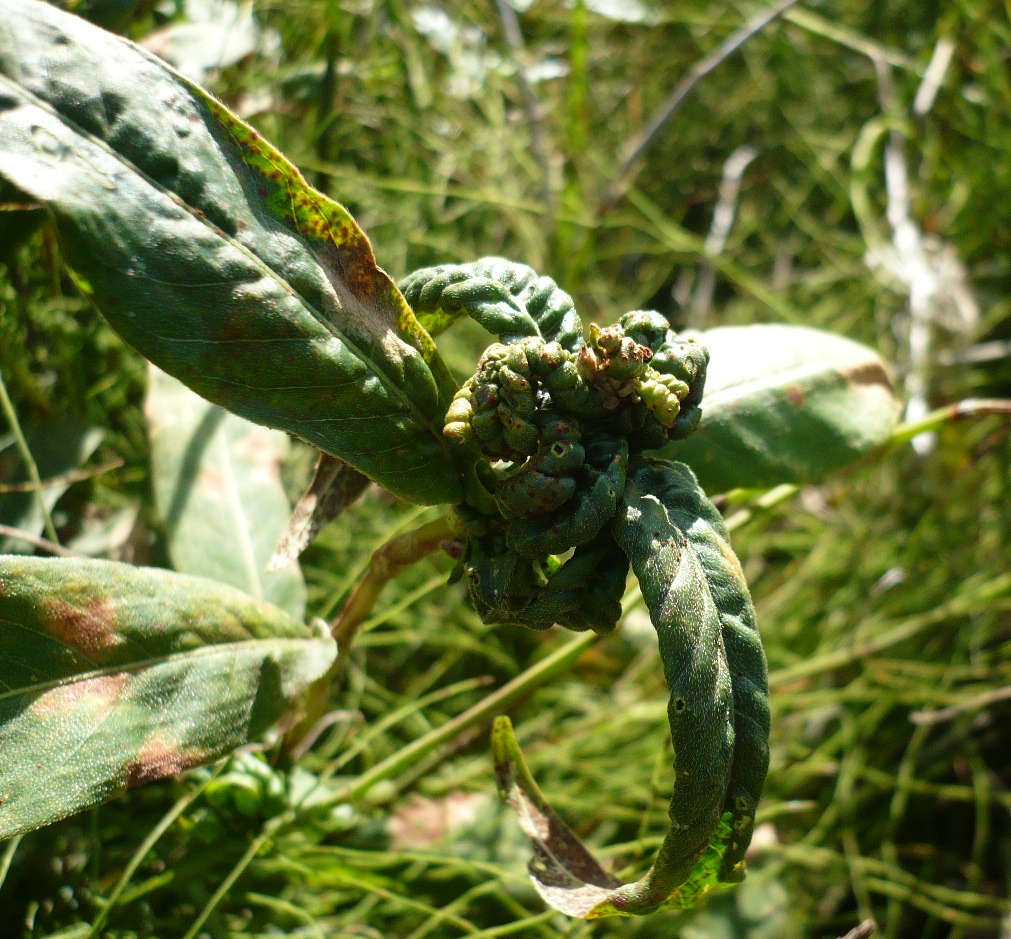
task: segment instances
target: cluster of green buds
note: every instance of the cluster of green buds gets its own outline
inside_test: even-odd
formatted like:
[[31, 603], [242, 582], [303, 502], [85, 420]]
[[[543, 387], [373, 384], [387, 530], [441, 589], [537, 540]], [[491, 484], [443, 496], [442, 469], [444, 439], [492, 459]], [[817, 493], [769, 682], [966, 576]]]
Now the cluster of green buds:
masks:
[[[629, 570], [635, 575], [654, 624], [671, 697], [668, 709], [677, 781], [669, 830], [653, 868], [638, 882], [604, 888], [613, 878], [545, 868], [543, 887], [555, 907], [581, 915], [644, 912], [663, 906], [689, 906], [718, 884], [739, 880], [768, 763], [768, 692], [765, 662], [746, 585], [721, 519], [688, 467], [651, 453], [697, 428], [709, 356], [702, 344], [676, 335], [663, 315], [649, 311], [628, 312], [612, 327], [591, 326], [583, 338], [570, 296], [529, 269], [497, 258], [415, 272], [404, 289], [425, 328], [440, 329], [460, 315], [469, 315], [497, 336], [447, 410], [444, 432], [475, 465], [479, 493], [455, 508], [464, 542], [458, 567], [476, 611], [485, 622], [609, 632], [617, 623]], [[557, 891], [554, 874], [568, 881], [589, 878], [577, 891]]]
[[[491, 345], [480, 359], [475, 373], [460, 389], [446, 414], [445, 435], [478, 451], [484, 460], [497, 514], [491, 518], [464, 508], [458, 511], [469, 539], [462, 565], [474, 606], [485, 620], [517, 622], [540, 629], [553, 623], [609, 631], [617, 621], [628, 563], [605, 534], [625, 487], [629, 459], [687, 434], [698, 424], [708, 353], [702, 344], [676, 336], [660, 313], [635, 310], [610, 327], [589, 326], [589, 338], [575, 351], [536, 335]], [[557, 557], [575, 549], [577, 553], [561, 564]], [[595, 609], [587, 608], [592, 583]], [[607, 597], [600, 597], [601, 584], [606, 584]]]

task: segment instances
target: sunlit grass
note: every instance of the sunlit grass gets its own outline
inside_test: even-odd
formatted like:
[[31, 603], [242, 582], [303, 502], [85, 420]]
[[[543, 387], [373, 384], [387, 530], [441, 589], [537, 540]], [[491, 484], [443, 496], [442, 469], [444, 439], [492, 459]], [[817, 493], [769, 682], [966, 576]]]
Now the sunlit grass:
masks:
[[[447, 558], [434, 555], [392, 583], [346, 659], [328, 727], [296, 766], [277, 763], [272, 778], [290, 794], [240, 801], [203, 771], [152, 787], [24, 838], [10, 857], [0, 892], [0, 932], [5, 936], [86, 936], [100, 916], [102, 937], [259, 936], [393, 937], [838, 936], [869, 916], [887, 937], [992, 937], [1011, 916], [1008, 899], [1011, 643], [1011, 515], [1008, 424], [993, 418], [948, 426], [926, 458], [902, 446], [759, 513], [733, 536], [754, 593], [771, 666], [774, 755], [747, 885], [695, 913], [584, 925], [546, 911], [525, 876], [527, 850], [514, 822], [496, 800], [484, 727], [475, 727], [407, 772], [377, 784], [358, 805], [330, 804], [327, 797], [468, 709], [563, 645], [569, 636], [488, 629], [464, 606]], [[837, 3], [797, 9], [709, 76], [651, 148], [622, 201], [604, 204], [624, 147], [681, 76], [759, 6], [657, 1], [649, 27], [541, 1], [522, 14], [526, 66], [555, 62], [563, 75], [536, 83], [547, 164], [533, 152], [531, 122], [493, 4], [447, 3], [440, 8], [463, 33], [445, 52], [415, 27], [422, 3], [312, 3], [257, 2], [257, 15], [282, 35], [282, 56], [244, 61], [216, 76], [214, 87], [357, 216], [395, 277], [424, 265], [501, 253], [557, 277], [587, 319], [612, 321], [625, 310], [651, 305], [684, 321], [674, 294], [708, 261], [717, 272], [709, 323], [791, 321], [836, 330], [879, 347], [903, 372], [909, 363], [906, 290], [868, 269], [868, 236], [853, 205], [858, 189], [887, 239], [883, 143], [855, 164], [853, 151], [883, 117], [873, 54], [891, 63], [896, 124], [905, 131], [913, 219], [961, 263], [981, 317], [976, 337], [942, 323], [933, 332], [935, 352], [1011, 335], [1011, 129], [1007, 13], [979, 0], [940, 4]], [[535, 777], [573, 828], [627, 877], [643, 872], [664, 832], [670, 779], [664, 684], [649, 628], [637, 628], [634, 610], [628, 624], [510, 712]], [[149, 500], [142, 364], [87, 307], [62, 275], [53, 233], [44, 228], [0, 270], [0, 368], [25, 426], [68, 414], [109, 429], [98, 460], [122, 459], [124, 467], [70, 491], [62, 520]], [[312, 615], [334, 616], [379, 543], [433, 516], [370, 493], [304, 555]], [[1007, 358], [966, 366], [931, 364], [932, 403], [1011, 391]], [[390, 833], [414, 805], [438, 809], [470, 793], [488, 794], [470, 819], [424, 847], [399, 845]], [[708, 260], [703, 252], [725, 160], [745, 142], [759, 151], [745, 175], [726, 249]], [[931, 110], [916, 117], [909, 110], [937, 41], [947, 36], [957, 47]], [[464, 376], [486, 340], [470, 326], [439, 340], [451, 369]], [[124, 556], [158, 560], [160, 543], [142, 515]], [[152, 13], [142, 4], [136, 22], [148, 28]]]

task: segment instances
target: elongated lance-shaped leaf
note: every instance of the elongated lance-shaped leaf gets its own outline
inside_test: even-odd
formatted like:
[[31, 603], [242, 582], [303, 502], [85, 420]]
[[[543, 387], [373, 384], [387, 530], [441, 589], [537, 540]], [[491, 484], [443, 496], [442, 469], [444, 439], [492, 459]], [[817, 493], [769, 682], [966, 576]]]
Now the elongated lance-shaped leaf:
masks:
[[[683, 464], [649, 460], [634, 469], [633, 487], [626, 491], [626, 500], [638, 490], [640, 502], [659, 500], [670, 527], [684, 535], [685, 549], [697, 559], [720, 621], [722, 642], [730, 672], [733, 700], [734, 756], [723, 810], [730, 814], [732, 829], [719, 874], [720, 881], [732, 882], [743, 878], [743, 859], [753, 833], [756, 810], [768, 771], [770, 720], [767, 662], [758, 631], [756, 615], [743, 571], [731, 545], [728, 533], [718, 510], [706, 497], [690, 469]], [[640, 577], [640, 584], [655, 625], [658, 617], [655, 587]], [[704, 651], [700, 645], [691, 654], [698, 655]], [[670, 668], [665, 658], [665, 665], [670, 683]], [[675, 762], [679, 759], [675, 744]]]
[[152, 488], [174, 570], [202, 576], [237, 588], [280, 607], [296, 619], [304, 618], [307, 591], [299, 567], [294, 561], [273, 572], [266, 571], [275, 544], [287, 524], [290, 507], [280, 479], [280, 464], [290, 445], [288, 436], [252, 423], [207, 402], [165, 373], [151, 366], [145, 408], [150, 433]]
[[261, 136], [203, 91], [147, 52], [37, 0], [0, 0], [0, 175], [48, 207], [57, 221], [64, 253], [81, 286], [115, 328], [135, 348], [209, 400], [255, 422], [289, 431], [347, 462], [398, 495], [421, 504], [459, 501], [460, 486], [441, 427], [453, 386], [429, 336], [420, 327], [393, 281], [377, 267], [369, 242], [344, 208], [308, 186], [295, 168]]
[[548, 903], [567, 914], [587, 918], [648, 913], [660, 908], [689, 908], [714, 889], [743, 878], [743, 859], [753, 831], [755, 812], [768, 768], [769, 710], [767, 668], [747, 587], [722, 522], [687, 465], [638, 459], [630, 465], [626, 487], [610, 531], [629, 559], [658, 635], [660, 653], [670, 694], [668, 713], [674, 750], [675, 783], [670, 805], [670, 828], [651, 868], [641, 880], [623, 885], [605, 871], [551, 809], [531, 778], [508, 726], [496, 725], [493, 746], [500, 789], [514, 807], [536, 853], [530, 869], [535, 886]]
[[708, 492], [814, 481], [861, 458], [883, 444], [898, 420], [901, 406], [894, 393], [887, 367], [874, 351], [852, 340], [819, 330], [785, 325], [757, 325], [717, 328], [700, 333], [699, 339], [709, 348], [710, 358], [700, 428], [687, 439], [666, 445], [661, 455], [688, 463]]
[[138, 785], [211, 761], [262, 735], [286, 710], [301, 691], [327, 671], [336, 654], [335, 644], [327, 634], [318, 636], [274, 606], [205, 579], [104, 561], [29, 558], [0, 556], [0, 799], [0, 840], [49, 823]]

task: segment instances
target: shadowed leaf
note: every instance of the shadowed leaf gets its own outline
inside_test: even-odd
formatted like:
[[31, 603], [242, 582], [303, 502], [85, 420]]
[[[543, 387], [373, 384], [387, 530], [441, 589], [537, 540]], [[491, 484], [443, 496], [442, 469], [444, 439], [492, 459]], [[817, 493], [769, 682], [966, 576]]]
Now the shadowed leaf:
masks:
[[331, 665], [337, 650], [329, 636], [318, 637], [276, 607], [205, 579], [97, 560], [52, 560], [7, 556], [0, 559], [0, 753], [0, 840], [44, 825], [138, 785], [211, 761], [258, 737], [285, 712], [295, 697]]
[[278, 606], [299, 620], [305, 614], [306, 588], [298, 565], [290, 562], [281, 570], [266, 572], [273, 546], [286, 524], [290, 508], [280, 481], [280, 462], [290, 446], [286, 435], [251, 423], [201, 399], [175, 379], [152, 367], [145, 406], [151, 441], [152, 480], [156, 506], [164, 524], [173, 567], [179, 572], [199, 575], [233, 586]]

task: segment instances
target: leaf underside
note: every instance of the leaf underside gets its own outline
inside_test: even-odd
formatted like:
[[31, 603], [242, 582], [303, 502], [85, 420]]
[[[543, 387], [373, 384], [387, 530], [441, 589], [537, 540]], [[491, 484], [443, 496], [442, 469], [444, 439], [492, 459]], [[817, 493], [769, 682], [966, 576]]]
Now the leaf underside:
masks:
[[152, 488], [174, 570], [201, 576], [235, 587], [282, 608], [299, 621], [305, 614], [306, 592], [300, 569], [292, 562], [275, 572], [266, 572], [274, 545], [287, 524], [290, 508], [280, 479], [280, 463], [290, 444], [286, 435], [249, 422], [201, 399], [175, 379], [152, 366], [145, 405], [151, 444]]
[[901, 405], [894, 393], [888, 368], [874, 350], [844, 337], [810, 328], [773, 324], [715, 328], [698, 336], [710, 350], [710, 362], [702, 404], [703, 416], [698, 430], [686, 439], [663, 448], [662, 456], [689, 464], [706, 492], [721, 492], [736, 488], [755, 488], [815, 481], [867, 455], [887, 440], [899, 417]]

